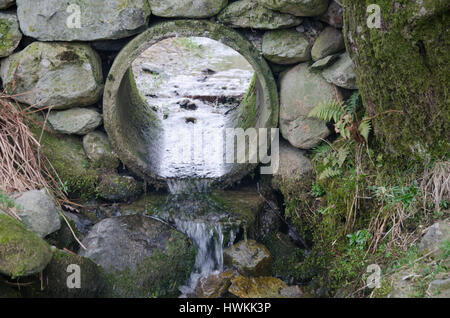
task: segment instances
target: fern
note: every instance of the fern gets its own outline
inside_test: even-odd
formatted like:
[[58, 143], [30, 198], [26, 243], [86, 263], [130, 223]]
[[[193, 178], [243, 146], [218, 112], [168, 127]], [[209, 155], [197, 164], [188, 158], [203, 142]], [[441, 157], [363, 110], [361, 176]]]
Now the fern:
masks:
[[360, 96], [358, 92], [356, 92], [352, 94], [352, 95], [346, 102], [344, 107], [346, 112], [350, 114], [352, 114], [352, 118], [355, 119], [355, 117], [354, 115], [358, 109], [358, 108], [360, 105]]
[[361, 136], [363, 136], [367, 144], [369, 135], [372, 129], [371, 120], [365, 117], [366, 118], [363, 118], [359, 125], [358, 129]]
[[332, 118], [336, 122], [340, 121], [344, 114], [344, 109], [341, 102], [339, 102], [336, 100], [331, 100], [327, 102], [319, 102], [317, 106], [312, 109], [307, 117], [313, 117], [329, 122]]
[[337, 168], [328, 167], [325, 169], [319, 174], [318, 179], [320, 180], [334, 177], [338, 176], [342, 174], [342, 170]]

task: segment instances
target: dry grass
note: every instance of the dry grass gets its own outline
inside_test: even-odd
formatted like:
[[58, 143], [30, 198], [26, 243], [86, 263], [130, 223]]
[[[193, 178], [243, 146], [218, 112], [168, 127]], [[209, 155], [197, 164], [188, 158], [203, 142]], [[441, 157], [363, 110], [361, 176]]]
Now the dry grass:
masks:
[[425, 199], [429, 196], [433, 202], [436, 210], [440, 210], [440, 205], [443, 200], [450, 200], [450, 161], [441, 161], [435, 163], [433, 169], [426, 169], [420, 186], [423, 193], [424, 193]]

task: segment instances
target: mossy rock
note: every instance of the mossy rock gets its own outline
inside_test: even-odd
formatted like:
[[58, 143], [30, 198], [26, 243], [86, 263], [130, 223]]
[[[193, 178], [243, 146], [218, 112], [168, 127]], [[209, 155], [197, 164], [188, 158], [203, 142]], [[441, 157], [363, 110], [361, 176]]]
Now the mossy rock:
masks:
[[99, 197], [105, 200], [110, 201], [127, 201], [133, 198], [137, 198], [143, 191], [143, 184], [130, 176], [124, 176], [114, 173], [108, 173], [101, 176], [99, 184], [96, 190]]
[[232, 284], [229, 289], [229, 292], [241, 298], [281, 298], [280, 291], [287, 287], [286, 283], [281, 280], [277, 278], [271, 277], [262, 277], [250, 278], [242, 276], [237, 276], [231, 280]]
[[51, 260], [52, 254], [50, 247], [45, 241], [40, 238], [33, 232], [27, 230], [24, 225], [17, 220], [0, 212], [0, 273], [8, 276], [17, 277], [27, 276], [41, 272]]
[[[44, 271], [44, 290], [42, 294], [43, 297], [70, 298], [92, 298], [101, 296], [103, 285], [101, 272], [101, 268], [89, 259], [84, 257], [59, 250], [56, 250], [51, 261]], [[73, 282], [70, 276], [76, 274], [78, 269], [71, 267], [72, 265], [78, 266], [80, 275], [80, 288], [69, 288], [67, 282]]]
[[[65, 187], [71, 195], [78, 196], [85, 200], [95, 197], [96, 194], [95, 189], [98, 182], [99, 175], [98, 171], [90, 167], [90, 162], [83, 148], [81, 137], [58, 134], [50, 131], [45, 130], [42, 136], [40, 149], [49, 161], [51, 165], [56, 171], [57, 175]], [[34, 124], [30, 125], [35, 138], [39, 138], [42, 128]], [[49, 167], [49, 171], [54, 170]]]

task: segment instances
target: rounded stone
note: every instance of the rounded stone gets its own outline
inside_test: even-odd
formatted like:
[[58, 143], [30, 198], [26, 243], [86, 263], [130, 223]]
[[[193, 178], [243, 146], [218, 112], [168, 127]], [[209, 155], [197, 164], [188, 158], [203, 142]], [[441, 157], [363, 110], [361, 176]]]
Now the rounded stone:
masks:
[[0, 273], [12, 277], [20, 277], [40, 273], [47, 265], [50, 261], [52, 257], [50, 246], [33, 232], [26, 229], [24, 225], [17, 220], [4, 214], [0, 213]]
[[280, 30], [268, 31], [264, 34], [262, 48], [263, 53], [265, 58], [274, 63], [279, 64], [293, 64], [310, 60], [311, 56], [311, 44], [305, 35], [293, 29], [287, 30]]
[[139, 32], [147, 26], [151, 12], [149, 5], [147, 0], [107, 0], [79, 1], [71, 3], [67, 1], [53, 0], [17, 0], [17, 12], [21, 29], [27, 36], [43, 41], [91, 41], [98, 40], [117, 39], [130, 36]]
[[327, 56], [341, 51], [345, 49], [345, 45], [343, 36], [342, 32], [336, 29], [331, 27], [327, 27], [320, 33], [313, 46], [311, 52], [312, 60], [317, 61]]
[[323, 14], [327, 10], [328, 6], [328, 0], [256, 0], [260, 3], [270, 9], [291, 14], [298, 16], [303, 16], [308, 17], [317, 16]]
[[228, 0], [149, 0], [150, 5], [153, 15], [157, 16], [166, 17], [174, 17], [197, 18], [204, 18], [211, 17], [217, 14], [228, 4]]
[[329, 84], [321, 75], [310, 70], [307, 63], [303, 63], [292, 68], [281, 76], [280, 81], [280, 129], [283, 137], [289, 141], [291, 145], [298, 148], [305, 149], [311, 149], [319, 143], [330, 134], [325, 122], [317, 119], [308, 117], [310, 112], [318, 103], [337, 98], [338, 94], [333, 85]]
[[219, 14], [218, 19], [222, 23], [230, 25], [233, 27], [245, 28], [264, 29], [271, 30], [276, 29], [287, 28], [299, 25], [302, 21], [302, 19], [289, 14], [273, 11], [261, 5], [257, 2], [250, 0], [240, 0], [232, 3]]
[[130, 176], [125, 176], [119, 175], [115, 173], [108, 173], [100, 177], [100, 181], [98, 185], [96, 190], [99, 197], [105, 200], [110, 201], [127, 201], [133, 198], [137, 198], [143, 191], [143, 184]]
[[[163, 22], [155, 25], [131, 41], [119, 54], [115, 60], [107, 79], [104, 96], [103, 105], [105, 127], [114, 150], [123, 163], [139, 176], [148, 182], [162, 186], [166, 186], [165, 179], [157, 174], [158, 164], [160, 155], [158, 147], [158, 137], [160, 133], [159, 120], [147, 106], [137, 90], [130, 68], [133, 61], [146, 49], [164, 39], [172, 37], [206, 37], [220, 42], [234, 49], [247, 59], [255, 71], [256, 75], [255, 103], [250, 105], [252, 114], [257, 114], [251, 121], [254, 128], [265, 128], [278, 127], [278, 92], [272, 73], [267, 63], [250, 41], [233, 30], [222, 25], [202, 20], [175, 20], [177, 21]], [[253, 164], [236, 164], [231, 167], [228, 173], [213, 181], [217, 184], [230, 184], [239, 180], [256, 166]], [[257, 153], [252, 151], [249, 157], [253, 159], [257, 158]]]
[[17, 16], [14, 12], [0, 12], [0, 57], [9, 56], [18, 46], [22, 38], [22, 34], [20, 30], [18, 21]]
[[224, 251], [224, 264], [236, 268], [242, 275], [251, 276], [262, 276], [270, 274], [272, 262], [272, 257], [268, 249], [263, 245], [258, 243], [254, 240], [246, 240], [238, 242]]
[[98, 131], [94, 131], [87, 134], [83, 137], [83, 147], [93, 167], [98, 168], [116, 169], [120, 163], [118, 159], [112, 150], [108, 137], [104, 132]]
[[46, 107], [50, 106], [54, 109], [63, 109], [78, 106], [86, 106], [94, 104], [100, 99], [103, 87], [102, 83], [103, 79], [100, 58], [97, 53], [86, 44], [55, 43], [33, 42], [23, 50], [2, 60], [0, 72], [3, 83], [8, 93], [21, 94], [14, 98], [20, 102], [39, 107]]
[[334, 64], [322, 71], [322, 75], [328, 82], [340, 87], [353, 90], [358, 89], [353, 63], [348, 53], [345, 53], [340, 55], [338, 60]]
[[60, 111], [52, 111], [48, 117], [48, 120], [54, 130], [60, 133], [67, 134], [85, 135], [93, 131], [102, 124], [102, 116], [96, 111], [91, 109], [75, 107], [68, 110]]

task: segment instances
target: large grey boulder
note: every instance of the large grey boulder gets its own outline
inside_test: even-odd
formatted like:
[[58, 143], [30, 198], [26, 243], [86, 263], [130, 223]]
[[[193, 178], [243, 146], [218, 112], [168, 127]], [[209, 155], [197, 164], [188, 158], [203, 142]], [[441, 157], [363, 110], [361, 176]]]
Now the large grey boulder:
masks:
[[131, 215], [105, 219], [95, 225], [83, 242], [88, 250], [80, 250], [80, 255], [87, 257], [103, 267], [107, 271], [109, 284], [108, 289], [109, 296], [132, 297], [143, 297], [173, 295], [177, 293], [177, 286], [185, 282], [193, 268], [195, 260], [196, 250], [186, 236], [167, 225], [155, 219], [139, 215]]
[[231, 25], [233, 27], [247, 28], [264, 29], [274, 29], [287, 28], [301, 24], [302, 19], [289, 14], [280, 13], [269, 9], [252, 0], [240, 0], [232, 3], [219, 14], [218, 19], [222, 23]]
[[16, 204], [20, 207], [17, 213], [27, 227], [29, 229], [33, 231], [41, 237], [44, 237], [60, 229], [61, 224], [57, 208], [52, 198], [45, 189], [40, 190], [33, 190], [25, 192], [15, 199]]
[[35, 233], [26, 229], [22, 223], [5, 214], [0, 213], [0, 273], [12, 277], [17, 277], [26, 276], [39, 273], [45, 268], [52, 258], [52, 253], [49, 245]]
[[0, 9], [5, 9], [11, 7], [15, 2], [15, 0], [0, 0]]
[[85, 135], [95, 130], [102, 122], [102, 116], [96, 111], [91, 109], [75, 107], [67, 110], [61, 111], [53, 111], [48, 115], [48, 120], [54, 130], [60, 133], [66, 134]]
[[315, 61], [319, 60], [329, 55], [336, 53], [345, 49], [345, 45], [343, 36], [342, 32], [332, 27], [326, 27], [320, 34], [316, 40], [312, 48], [311, 53], [312, 59]]
[[308, 61], [311, 57], [310, 50], [311, 52], [311, 45], [307, 37], [294, 29], [287, 30], [278, 30], [268, 31], [264, 34], [262, 48], [264, 57], [270, 61], [277, 64], [291, 64]]
[[330, 134], [325, 122], [314, 118], [307, 118], [310, 112], [319, 102], [337, 98], [337, 93], [333, 85], [327, 83], [320, 74], [310, 71], [307, 63], [302, 63], [289, 70], [280, 77], [280, 129], [283, 137], [286, 139], [295, 147], [303, 149], [311, 149], [319, 143]]
[[340, 87], [353, 90], [358, 89], [356, 79], [356, 75], [354, 69], [353, 63], [348, 53], [347, 52], [340, 55], [339, 59], [331, 66], [322, 71], [322, 75], [328, 82]]
[[272, 257], [268, 249], [263, 245], [253, 240], [245, 240], [237, 243], [228, 248], [224, 252], [224, 264], [236, 268], [242, 275], [251, 276], [262, 276], [269, 275], [270, 273], [272, 262]]
[[[42, 41], [88, 41], [110, 39], [117, 39], [129, 36], [137, 33], [143, 29], [148, 24], [150, 13], [149, 5], [147, 0], [100, 0], [80, 1], [74, 2], [55, 0], [17, 0], [17, 12], [19, 19], [21, 29], [24, 34]], [[79, 16], [80, 27], [76, 26], [78, 12]]]
[[[103, 88], [102, 81], [103, 81], [100, 58], [96, 52], [87, 45], [83, 44], [55, 43], [34, 42], [23, 50], [2, 60], [0, 71], [3, 84], [9, 93], [22, 94], [15, 98], [20, 102], [41, 107], [51, 106], [55, 109], [63, 109], [75, 106], [85, 106], [92, 105], [100, 99]], [[15, 91], [11, 84], [15, 79]]]
[[114, 169], [118, 167], [120, 162], [116, 155], [113, 153], [112, 148], [107, 135], [103, 132], [99, 131], [94, 131], [87, 134], [83, 137], [83, 147], [88, 157], [91, 161], [93, 167], [100, 168]]
[[419, 245], [419, 248], [422, 253], [431, 253], [435, 256], [441, 254], [440, 245], [446, 241], [450, 240], [450, 223], [447, 221], [441, 221], [436, 223], [431, 226], [423, 237]]
[[299, 16], [303, 16], [307, 17], [316, 16], [323, 14], [327, 9], [329, 0], [256, 0], [260, 3], [266, 7], [274, 10]]
[[228, 0], [149, 0], [150, 6], [153, 14], [157, 16], [166, 17], [176, 17], [199, 18], [205, 18], [213, 16], [217, 14], [228, 4]]
[[0, 12], [0, 57], [4, 57], [9, 55], [16, 49], [20, 42], [22, 38], [22, 34], [20, 31], [17, 16], [14, 12]]

